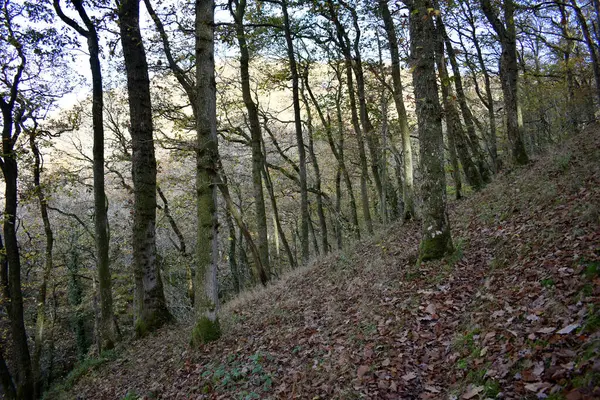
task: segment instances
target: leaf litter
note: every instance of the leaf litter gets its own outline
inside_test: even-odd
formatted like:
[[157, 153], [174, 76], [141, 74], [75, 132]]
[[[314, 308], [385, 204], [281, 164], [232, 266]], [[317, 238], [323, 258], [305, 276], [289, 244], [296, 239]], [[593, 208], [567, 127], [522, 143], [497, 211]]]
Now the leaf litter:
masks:
[[[392, 226], [374, 237], [354, 245], [352, 252], [334, 253], [288, 275], [265, 290], [259, 290], [225, 306], [222, 317], [223, 337], [215, 343], [193, 350], [187, 343], [190, 327], [183, 325], [170, 326], [151, 336], [135, 342], [114, 361], [86, 374], [64, 398], [97, 399], [118, 399], [132, 393], [146, 399], [340, 399], [357, 398], [380, 399], [538, 399], [549, 398], [574, 400], [600, 398], [600, 279], [598, 275], [600, 259], [600, 129], [595, 125], [529, 167], [501, 173], [487, 189], [449, 207], [456, 254], [446, 259], [415, 266], [420, 227], [416, 222]], [[569, 168], [557, 167], [555, 159], [569, 153]]]

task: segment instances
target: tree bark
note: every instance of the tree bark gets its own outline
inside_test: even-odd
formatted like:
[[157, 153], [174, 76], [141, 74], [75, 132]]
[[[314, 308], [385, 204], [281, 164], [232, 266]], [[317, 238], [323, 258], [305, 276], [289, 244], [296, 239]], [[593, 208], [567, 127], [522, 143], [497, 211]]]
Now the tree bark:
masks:
[[[450, 162], [452, 169], [452, 176], [455, 184], [456, 196], [457, 200], [461, 198], [462, 183], [461, 180], [456, 148], [456, 136], [463, 135], [462, 130], [462, 126], [460, 122], [460, 117], [453, 101], [453, 97], [451, 93], [451, 88], [446, 66], [444, 54], [444, 43], [442, 37], [438, 32], [437, 36], [436, 51], [436, 62], [440, 80], [442, 101], [446, 123], [446, 130], [448, 146], [448, 150], [450, 157]], [[439, 16], [435, 19], [439, 22]]]
[[[344, 160], [343, 145], [344, 138], [341, 108], [341, 91], [343, 83], [339, 69], [335, 69], [339, 84], [336, 96], [336, 106], [339, 142], [337, 145], [334, 139], [331, 120], [328, 115], [326, 118], [319, 104], [310, 87], [308, 79], [308, 75], [306, 75], [304, 84], [324, 128], [330, 148], [338, 164], [338, 169], [341, 176], [343, 176], [350, 202], [350, 209], [353, 226], [353, 233], [356, 238], [360, 240], [360, 229], [358, 220], [357, 207], [352, 182]], [[338, 215], [337, 221], [341, 214], [341, 188], [339, 191], [336, 185], [336, 211]], [[337, 233], [339, 246], [342, 238], [340, 225]]]
[[[374, 127], [370, 119], [367, 107], [365, 87], [365, 81], [360, 48], [361, 29], [359, 23], [359, 17], [355, 8], [343, 0], [339, 0], [340, 4], [350, 12], [355, 33], [354, 39], [352, 42], [352, 46], [354, 53], [351, 64], [353, 68], [356, 79], [356, 87], [358, 98], [360, 119], [364, 134], [371, 157], [371, 170], [377, 193], [377, 202], [382, 198], [383, 186], [384, 184], [381, 177], [382, 162], [381, 158], [379, 137], [375, 133]], [[350, 48], [350, 43], [346, 30], [342, 31], [346, 43]], [[347, 53], [351, 54], [349, 48]]]
[[248, 118], [250, 126], [252, 157], [252, 170], [253, 188], [257, 233], [257, 244], [261, 259], [261, 264], [266, 271], [260, 271], [260, 276], [266, 276], [268, 281], [270, 278], [270, 267], [267, 228], [267, 222], [262, 177], [262, 171], [264, 167], [264, 157], [261, 146], [262, 136], [257, 106], [252, 97], [249, 70], [250, 55], [248, 47], [244, 25], [244, 18], [246, 10], [246, 0], [235, 1], [236, 7], [234, 11], [232, 7], [230, 11], [234, 19], [236, 35], [240, 51], [240, 74], [243, 100], [248, 114]]
[[321, 186], [321, 173], [319, 167], [318, 160], [314, 148], [313, 130], [312, 115], [310, 106], [303, 89], [301, 92], [304, 105], [306, 110], [307, 118], [308, 148], [311, 161], [315, 176], [315, 187], [317, 192], [316, 196], [317, 202], [317, 214], [319, 221], [319, 226], [321, 230], [321, 244], [323, 251], [325, 254], [329, 252], [328, 233], [323, 202], [323, 198]]
[[218, 248], [217, 192], [218, 146], [216, 128], [216, 92], [214, 46], [214, 0], [195, 0], [195, 20], [196, 40], [195, 44], [196, 68], [196, 119], [197, 143], [196, 187], [198, 226], [197, 230], [196, 251], [197, 264], [195, 306], [198, 320], [192, 335], [192, 340], [196, 345], [219, 339], [220, 329], [218, 318], [219, 305], [217, 279], [217, 268], [219, 257]]
[[352, 58], [344, 29], [337, 16], [336, 10], [332, 0], [327, 1], [329, 12], [329, 17], [334, 23], [336, 29], [338, 44], [344, 55], [344, 64], [346, 75], [346, 84], [348, 88], [348, 94], [350, 106], [352, 125], [357, 139], [360, 163], [361, 176], [360, 177], [361, 197], [363, 216], [369, 234], [373, 234], [373, 225], [371, 217], [369, 196], [368, 189], [368, 166], [364, 143], [363, 133], [361, 129], [357, 113], [356, 98], [354, 92]]
[[177, 248], [181, 255], [185, 264], [187, 284], [187, 293], [192, 306], [194, 305], [194, 298], [195, 294], [193, 270], [187, 249], [186, 242], [184, 236], [172, 215], [170, 209], [167, 199], [160, 187], [161, 186], [156, 185], [157, 192], [163, 203], [163, 211], [173, 231], [177, 237], [179, 244]]
[[3, 353], [4, 352], [3, 345], [4, 344], [0, 344], [0, 381], [2, 385], [3, 389], [3, 393], [8, 400], [16, 399], [16, 392], [14, 384], [9, 370], [5, 361]]
[[[491, 87], [491, 80], [489, 72], [484, 60], [479, 39], [477, 38], [475, 22], [469, 1], [463, 1], [462, 4], [466, 5], [467, 20], [469, 21], [472, 36], [471, 39], [476, 50], [479, 66], [484, 77], [484, 81], [486, 96], [486, 100], [484, 103], [488, 111], [488, 116], [490, 127], [489, 145], [490, 155], [494, 172], [498, 172], [500, 168], [497, 149], [496, 115], [495, 114], [493, 93]], [[473, 80], [477, 80], [475, 76]]]
[[423, 175], [422, 191], [423, 195], [423, 223], [422, 236], [419, 253], [419, 261], [441, 258], [453, 250], [449, 222], [446, 207], [446, 182], [443, 164], [443, 140], [441, 118], [441, 112], [436, 81], [434, 53], [436, 38], [433, 22], [433, 10], [432, 3], [427, 0], [406, 0], [409, 10], [409, 18], [414, 92], [419, 129], [421, 168]]
[[40, 362], [45, 338], [44, 334], [46, 327], [46, 303], [48, 284], [53, 268], [53, 247], [54, 243], [53, 232], [48, 213], [48, 209], [47, 200], [41, 184], [41, 168], [42, 160], [40, 152], [36, 142], [37, 128], [37, 122], [34, 127], [29, 133], [30, 146], [34, 156], [33, 173], [33, 180], [35, 193], [38, 199], [44, 230], [46, 241], [45, 245], [44, 264], [42, 279], [37, 300], [37, 311], [36, 326], [34, 340], [34, 350], [32, 360], [32, 365], [35, 383], [35, 392], [36, 397], [41, 397], [42, 384], [41, 377]]
[[398, 119], [402, 144], [403, 154], [402, 162], [403, 166], [403, 201], [404, 205], [403, 216], [404, 220], [412, 219], [415, 216], [412, 148], [408, 123], [408, 118], [403, 97], [403, 86], [401, 78], [400, 59], [398, 48], [398, 41], [395, 28], [391, 14], [386, 0], [379, 0], [379, 5], [382, 16], [389, 45], [391, 58], [391, 69], [394, 101], [398, 115]]
[[[15, 68], [8, 90], [0, 95], [0, 107], [2, 114], [2, 153], [0, 157], [0, 167], [3, 174], [5, 187], [4, 192], [5, 202], [3, 228], [5, 244], [5, 258], [8, 267], [7, 282], [3, 286], [7, 287], [10, 301], [8, 308], [15, 366], [14, 374], [16, 394], [17, 399], [29, 399], [34, 397], [34, 387], [32, 369], [26, 331], [24, 321], [23, 298], [21, 286], [21, 262], [16, 230], [17, 201], [18, 197], [18, 169], [17, 156], [14, 148], [21, 130], [20, 123], [24, 110], [18, 106], [19, 88], [27, 61], [21, 44], [12, 34], [10, 29], [11, 35], [7, 40], [15, 49], [18, 55], [18, 60], [14, 60]], [[12, 20], [7, 20], [6, 24], [12, 24]]]
[[301, 122], [300, 98], [299, 93], [299, 78], [295, 54], [290, 23], [287, 6], [287, 0], [281, 0], [281, 4], [288, 59], [292, 83], [292, 94], [294, 113], [295, 130], [299, 161], [299, 175], [301, 202], [300, 206], [301, 218], [301, 254], [303, 263], [307, 264], [309, 256], [309, 245], [308, 241], [309, 221], [308, 196], [307, 182], [306, 155]]
[[[482, 182], [487, 184], [491, 180], [489, 168], [486, 163], [484, 155], [480, 145], [479, 138], [476, 133], [475, 126], [474, 117], [467, 103], [466, 96], [463, 86], [461, 73], [453, 46], [447, 34], [443, 21], [440, 17], [437, 18], [439, 34], [443, 35], [443, 38], [448, 56], [453, 72], [453, 80], [455, 85], [458, 102], [466, 127], [467, 137], [465, 138], [476, 162]], [[478, 190], [482, 185], [471, 185]]]
[[135, 326], [137, 335], [142, 336], [170, 321], [172, 317], [167, 307], [156, 252], [156, 177], [157, 171], [154, 147], [152, 113], [148, 67], [139, 24], [139, 0], [122, 0], [118, 6], [119, 23], [126, 70], [130, 118], [130, 130], [132, 142], [132, 173], [134, 192], [133, 251], [135, 290]]
[[109, 255], [109, 238], [107, 210], [107, 201], [105, 192], [104, 155], [103, 92], [102, 75], [99, 54], [99, 43], [95, 23], [89, 18], [81, 0], [71, 0], [85, 26], [85, 29], [64, 14], [60, 6], [60, 0], [54, 0], [54, 7], [58, 15], [63, 21], [87, 40], [89, 59], [92, 77], [92, 114], [93, 136], [93, 166], [94, 188], [94, 218], [96, 253], [96, 260], [98, 273], [101, 310], [99, 323], [100, 337], [100, 345], [102, 349], [111, 349], [119, 339], [114, 317], [112, 293], [112, 285]]
[[503, 3], [504, 15], [504, 24], [502, 23], [492, 5], [490, 0], [481, 0], [482, 11], [486, 16], [498, 36], [502, 49], [502, 53], [500, 63], [500, 75], [504, 99], [508, 137], [511, 144], [511, 148], [512, 158], [515, 163], [521, 165], [527, 164], [529, 160], [522, 137], [522, 127], [518, 117], [519, 111], [519, 104], [517, 92], [518, 88], [518, 69], [516, 43], [516, 33], [514, 19], [515, 3], [511, 0], [505, 0]]
[[577, 4], [577, 0], [570, 0], [571, 7], [573, 8], [577, 17], [586, 45], [588, 49], [589, 55], [592, 61], [592, 69], [593, 69], [596, 86], [596, 94], [598, 98], [599, 106], [600, 104], [600, 64], [594, 43], [593, 43], [589, 28], [586, 21], [581, 8]]

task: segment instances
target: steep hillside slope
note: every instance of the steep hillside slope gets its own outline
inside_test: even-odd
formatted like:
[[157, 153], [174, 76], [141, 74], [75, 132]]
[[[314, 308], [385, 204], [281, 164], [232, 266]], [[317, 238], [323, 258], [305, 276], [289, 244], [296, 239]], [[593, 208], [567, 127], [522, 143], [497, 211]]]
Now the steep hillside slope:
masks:
[[456, 254], [442, 261], [415, 266], [419, 232], [418, 224], [397, 225], [343, 253], [334, 254], [290, 275], [270, 288], [256, 292], [227, 305], [223, 319], [224, 337], [218, 342], [198, 350], [188, 348], [189, 327], [175, 326], [138, 342], [114, 360], [88, 373], [72, 388], [65, 398], [100, 399], [137, 398], [250, 399], [254, 398], [309, 399], [424, 399], [545, 398], [570, 400], [600, 398], [600, 127], [592, 126], [531, 166], [505, 173], [482, 192], [452, 206], [451, 219]]

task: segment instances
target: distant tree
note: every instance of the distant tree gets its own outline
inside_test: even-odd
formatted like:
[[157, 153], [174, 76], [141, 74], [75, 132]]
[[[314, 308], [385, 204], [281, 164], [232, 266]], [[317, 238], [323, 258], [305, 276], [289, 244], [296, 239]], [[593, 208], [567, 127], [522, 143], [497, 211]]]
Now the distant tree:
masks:
[[503, 12], [503, 22], [501, 19], [495, 7], [490, 0], [481, 0], [482, 11], [488, 19], [497, 35], [502, 48], [502, 52], [500, 62], [500, 76], [504, 98], [507, 128], [507, 132], [511, 147], [512, 160], [517, 164], [527, 164], [529, 160], [523, 139], [522, 124], [519, 117], [518, 82], [518, 76], [517, 43], [515, 21], [515, 12], [516, 6], [513, 0], [504, 0], [501, 5]]
[[100, 53], [99, 40], [95, 21], [90, 18], [82, 0], [71, 0], [70, 4], [74, 7], [83, 23], [83, 26], [65, 14], [62, 9], [60, 0], [53, 0], [53, 4], [57, 14], [66, 24], [86, 39], [89, 55], [89, 59], [92, 78], [92, 111], [93, 141], [94, 219], [97, 269], [98, 273], [100, 301], [100, 349], [111, 349], [119, 338], [118, 330], [113, 310], [112, 283], [110, 268], [109, 249], [108, 209], [105, 188], [104, 124], [103, 119], [103, 91], [102, 74], [100, 62]]
[[393, 84], [393, 93], [395, 105], [398, 115], [403, 154], [402, 160], [403, 166], [403, 187], [404, 219], [410, 219], [415, 215], [414, 196], [413, 162], [412, 157], [412, 148], [408, 123], [408, 118], [403, 96], [403, 86], [401, 78], [400, 59], [398, 47], [399, 45], [397, 37], [396, 30], [389, 8], [387, 0], [379, 0], [379, 9], [383, 20], [388, 41], [391, 60], [391, 69]]

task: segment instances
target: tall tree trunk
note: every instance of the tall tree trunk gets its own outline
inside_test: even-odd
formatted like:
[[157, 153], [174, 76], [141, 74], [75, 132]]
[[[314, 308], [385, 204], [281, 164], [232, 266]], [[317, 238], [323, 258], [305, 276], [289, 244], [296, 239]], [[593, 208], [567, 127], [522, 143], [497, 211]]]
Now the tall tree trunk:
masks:
[[112, 292], [112, 285], [109, 254], [109, 239], [107, 209], [107, 201], [105, 192], [104, 171], [104, 137], [103, 114], [103, 92], [102, 75], [99, 54], [99, 43], [95, 24], [89, 17], [83, 6], [83, 0], [71, 0], [85, 26], [85, 29], [63, 13], [60, 4], [60, 0], [54, 0], [53, 4], [57, 13], [62, 20], [81, 35], [86, 38], [90, 57], [89, 61], [92, 75], [92, 109], [93, 143], [94, 217], [96, 253], [96, 259], [99, 283], [100, 305], [101, 310], [99, 323], [100, 339], [100, 345], [102, 349], [111, 349], [119, 338], [118, 331], [114, 318]]
[[300, 98], [299, 93], [299, 78], [293, 42], [290, 22], [288, 13], [287, 4], [288, 0], [281, 0], [281, 6], [282, 10], [287, 53], [292, 83], [292, 94], [294, 113], [295, 130], [299, 161], [299, 175], [301, 202], [300, 206], [301, 218], [301, 246], [302, 250], [301, 254], [303, 263], [307, 263], [309, 258], [308, 227], [309, 221], [308, 196], [307, 182], [306, 155], [301, 122]]
[[[575, 103], [575, 84], [573, 68], [571, 58], [571, 54], [575, 45], [573, 37], [568, 28], [569, 24], [568, 15], [565, 4], [561, 2], [557, 2], [557, 6], [559, 7], [561, 18], [566, 23], [560, 25], [562, 34], [566, 42], [563, 54], [563, 59], [565, 71], [566, 93], [567, 116], [569, 128], [574, 132], [578, 131], [579, 127], [579, 111]], [[598, 4], [597, 0], [594, 4]]]
[[368, 187], [368, 166], [364, 143], [363, 134], [359, 122], [357, 111], [356, 99], [354, 91], [353, 77], [352, 56], [350, 52], [350, 46], [347, 40], [347, 36], [343, 27], [338, 18], [335, 7], [332, 0], [327, 1], [329, 12], [329, 18], [334, 22], [336, 29], [338, 43], [344, 55], [344, 63], [346, 74], [346, 83], [348, 90], [352, 125], [356, 135], [358, 146], [361, 174], [360, 181], [363, 216], [369, 234], [373, 234], [373, 227], [370, 210], [370, 205]]
[[[371, 157], [371, 169], [377, 193], [377, 197], [378, 201], [382, 198], [383, 184], [381, 177], [381, 159], [379, 138], [376, 134], [368, 113], [366, 98], [364, 73], [362, 63], [360, 39], [361, 37], [361, 31], [359, 23], [359, 16], [355, 9], [346, 2], [342, 0], [338, 0], [342, 6], [348, 10], [352, 17], [352, 21], [355, 32], [355, 36], [352, 45], [354, 52], [352, 59], [352, 65], [356, 79], [356, 87], [358, 98], [360, 119], [364, 134]], [[349, 45], [350, 41], [347, 35], [347, 30], [343, 32], [345, 42]]]
[[31, 399], [34, 394], [34, 388], [31, 361], [24, 321], [23, 298], [21, 286], [21, 262], [16, 230], [16, 224], [18, 189], [18, 169], [17, 156], [14, 149], [15, 144], [21, 131], [20, 124], [24, 111], [17, 103], [19, 88], [26, 62], [26, 58], [22, 47], [17, 38], [10, 36], [9, 41], [15, 48], [18, 54], [18, 58], [15, 62], [14, 75], [10, 78], [12, 85], [0, 97], [0, 107], [2, 114], [2, 153], [0, 159], [0, 167], [3, 174], [5, 186], [4, 190], [5, 206], [3, 218], [3, 230], [5, 242], [5, 258], [8, 268], [8, 274], [2, 273], [7, 278], [7, 282], [3, 282], [3, 286], [7, 287], [10, 301], [8, 308], [13, 349], [16, 393], [18, 399]]
[[[453, 96], [451, 90], [451, 83], [448, 76], [444, 54], [444, 44], [442, 36], [437, 31], [436, 40], [437, 38], [436, 49], [436, 61], [441, 87], [442, 101], [446, 123], [447, 139], [451, 165], [452, 169], [452, 175], [455, 185], [456, 195], [456, 199], [460, 199], [462, 196], [461, 192], [462, 186], [456, 148], [455, 138], [459, 135], [464, 135], [458, 112], [453, 101]], [[435, 21], [440, 21], [439, 15]]]
[[453, 250], [450, 228], [446, 207], [445, 176], [443, 164], [443, 139], [441, 119], [441, 112], [436, 81], [434, 52], [436, 37], [433, 22], [433, 8], [431, 2], [427, 0], [406, 0], [409, 10], [409, 18], [414, 92], [419, 129], [421, 168], [423, 175], [422, 191], [423, 195], [423, 223], [422, 236], [419, 253], [419, 261], [441, 258]]
[[135, 327], [137, 336], [141, 336], [156, 329], [172, 319], [165, 300], [162, 281], [156, 255], [156, 176], [157, 172], [153, 136], [153, 126], [148, 67], [139, 24], [139, 0], [122, 0], [118, 6], [119, 23], [126, 70], [132, 142], [132, 173], [134, 192], [133, 251], [135, 290]]
[[157, 192], [163, 203], [163, 211], [173, 231], [177, 237], [179, 244], [177, 248], [185, 264], [186, 271], [187, 289], [188, 299], [189, 297], [192, 307], [194, 304], [194, 298], [195, 294], [193, 270], [192, 268], [191, 261], [187, 252], [187, 248], [185, 239], [170, 211], [169, 203], [164, 193], [158, 185], [156, 186]]
[[413, 171], [412, 149], [408, 122], [408, 118], [403, 97], [403, 86], [401, 78], [400, 59], [398, 48], [398, 41], [395, 28], [391, 14], [386, 0], [379, 0], [379, 5], [389, 44], [391, 59], [391, 68], [394, 100], [398, 116], [403, 153], [403, 180], [403, 201], [404, 205], [403, 218], [406, 220], [411, 218], [415, 215]]
[[500, 75], [504, 99], [507, 124], [507, 132], [511, 147], [512, 158], [515, 163], [521, 165], [527, 164], [529, 160], [522, 137], [522, 127], [519, 121], [519, 103], [517, 94], [518, 86], [518, 69], [516, 43], [516, 33], [514, 19], [515, 4], [513, 0], [505, 0], [503, 4], [505, 24], [502, 23], [492, 5], [490, 0], [481, 0], [482, 10], [492, 25], [499, 38], [502, 49], [502, 53], [500, 63]]
[[236, 35], [240, 51], [240, 72], [243, 100], [248, 114], [248, 118], [250, 126], [252, 154], [252, 171], [254, 202], [258, 237], [257, 244], [261, 259], [261, 264], [265, 271], [259, 271], [261, 276], [266, 276], [268, 281], [270, 278], [270, 268], [266, 214], [262, 178], [262, 171], [264, 167], [264, 157], [261, 147], [262, 135], [257, 106], [252, 98], [250, 83], [249, 67], [250, 55], [244, 27], [244, 19], [246, 8], [246, 0], [235, 1], [236, 5], [235, 10], [230, 10], [235, 22]]
[[589, 55], [592, 61], [592, 69], [593, 69], [596, 86], [596, 94], [598, 98], [599, 106], [600, 104], [600, 64], [594, 43], [593, 43], [590, 31], [582, 11], [578, 5], [576, 0], [570, 0], [570, 3], [576, 14], [586, 45], [588, 49]]
[[231, 214], [228, 210], [225, 216], [228, 228], [229, 237], [228, 238], [228, 260], [232, 277], [232, 281], [233, 289], [235, 294], [239, 294], [241, 290], [241, 282], [239, 268], [236, 251], [237, 245], [237, 240], [234, 222], [232, 218]]
[[[337, 145], [334, 139], [331, 120], [329, 116], [325, 117], [325, 115], [310, 87], [308, 79], [308, 75], [305, 75], [305, 80], [304, 84], [324, 128], [330, 148], [338, 164], [339, 173], [343, 176], [350, 202], [351, 214], [354, 236], [360, 240], [360, 229], [358, 220], [357, 207], [352, 182], [344, 161], [343, 144], [344, 137], [341, 108], [341, 95], [342, 83], [340, 70], [336, 68], [336, 73], [339, 83], [336, 95], [336, 106], [339, 142]], [[341, 191], [336, 189], [336, 204], [340, 201], [340, 206], [335, 208], [338, 215], [338, 221], [341, 214]], [[341, 229], [337, 231], [338, 239], [338, 245], [341, 238]]]
[[[321, 175], [317, 157], [314, 148], [313, 128], [311, 108], [303, 89], [301, 92], [304, 105], [306, 110], [307, 118], [308, 148], [312, 166], [315, 174], [315, 188], [317, 192], [316, 196], [317, 202], [317, 214], [319, 221], [319, 226], [321, 230], [321, 243], [323, 251], [325, 254], [329, 252], [328, 233], [323, 202], [323, 197], [321, 185]], [[305, 76], [305, 80], [309, 79]]]
[[[484, 184], [490, 181], [490, 172], [480, 145], [479, 138], [476, 133], [474, 117], [467, 103], [466, 96], [463, 86], [461, 73], [453, 46], [448, 36], [442, 18], [437, 18], [439, 34], [443, 35], [443, 39], [445, 43], [447, 53], [453, 72], [453, 79], [456, 90], [456, 95], [466, 127], [467, 136], [466, 140], [476, 161], [480, 176]], [[478, 188], [478, 186], [473, 187]]]
[[32, 360], [36, 397], [41, 397], [42, 383], [40, 366], [40, 362], [45, 338], [44, 334], [46, 327], [46, 303], [48, 284], [53, 267], [53, 247], [54, 243], [53, 232], [48, 213], [47, 201], [41, 183], [41, 166], [42, 160], [40, 152], [36, 142], [37, 126], [37, 122], [35, 128], [29, 132], [30, 147], [34, 156], [33, 174], [34, 186], [39, 205], [44, 228], [44, 232], [46, 240], [45, 247], [45, 258], [42, 279], [37, 300], [37, 311], [36, 326], [34, 340], [34, 350]]
[[343, 249], [342, 215], [341, 206], [342, 195], [341, 182], [341, 178], [342, 172], [338, 165], [336, 172], [335, 181], [336, 194], [335, 207], [335, 215], [330, 214], [330, 218], [335, 221], [332, 224], [335, 230], [335, 234], [338, 251]]
[[[297, 267], [295, 259], [293, 255], [286, 236], [282, 226], [280, 218], [276, 199], [272, 181], [270, 176], [269, 169], [265, 166], [263, 172], [265, 180], [266, 187], [268, 191], [271, 202], [271, 206], [273, 210], [274, 217], [276, 228], [284, 248], [288, 261], [290, 268], [294, 269]], [[263, 142], [263, 150], [264, 148], [264, 140]]]
[[196, 345], [218, 339], [221, 333], [218, 317], [219, 305], [217, 279], [217, 267], [219, 258], [218, 246], [217, 193], [218, 149], [216, 126], [216, 92], [214, 46], [214, 0], [195, 0], [195, 24], [196, 40], [195, 44], [196, 68], [196, 107], [197, 153], [196, 176], [197, 224], [196, 256], [197, 260], [195, 307], [198, 320], [192, 335], [192, 340]]
[[[490, 126], [489, 137], [489, 148], [493, 169], [496, 173], [500, 167], [497, 150], [496, 114], [495, 116], [493, 92], [491, 86], [491, 80], [489, 72], [484, 59], [479, 39], [477, 37], [477, 30], [475, 25], [475, 21], [469, 1], [464, 1], [460, 4], [466, 6], [467, 19], [470, 25], [472, 35], [471, 39], [476, 50], [478, 63], [481, 71], [484, 77], [484, 81], [486, 96], [486, 101], [482, 101], [488, 110], [488, 117]], [[474, 79], [475, 83], [477, 78], [475, 75]]]
[[14, 384], [9, 370], [5, 361], [3, 353], [4, 353], [4, 345], [0, 343], [0, 381], [2, 385], [3, 389], [3, 393], [8, 400], [16, 399], [16, 392]]

